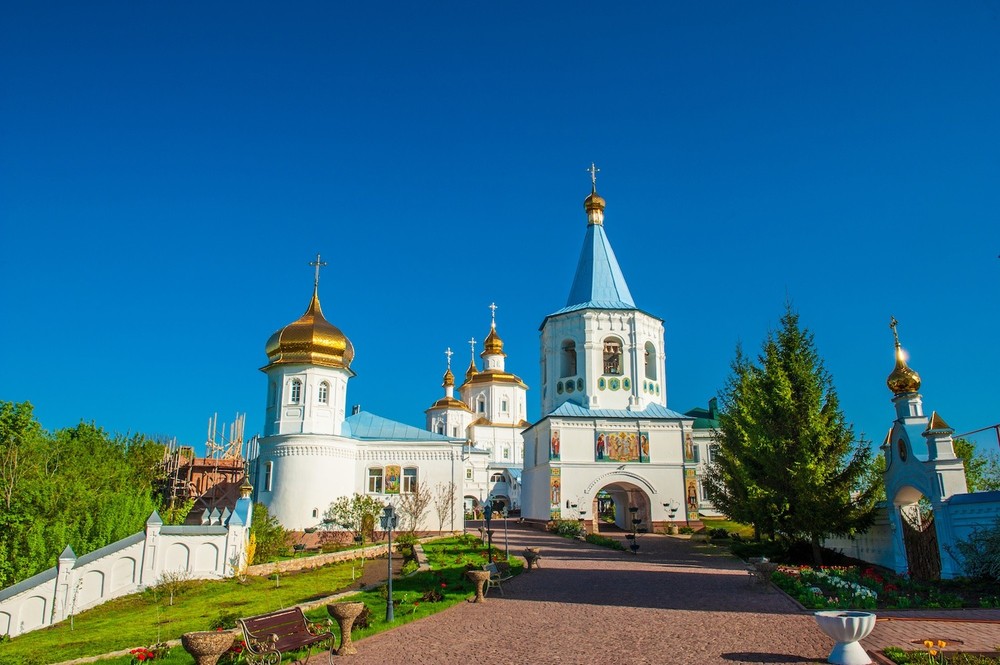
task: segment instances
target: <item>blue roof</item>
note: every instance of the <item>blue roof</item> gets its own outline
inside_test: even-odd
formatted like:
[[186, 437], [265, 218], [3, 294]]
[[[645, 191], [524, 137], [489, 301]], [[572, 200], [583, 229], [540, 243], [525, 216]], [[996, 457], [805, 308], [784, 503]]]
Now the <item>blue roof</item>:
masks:
[[359, 440], [423, 441], [434, 442], [445, 442], [457, 440], [446, 436], [377, 416], [371, 413], [363, 411], [351, 416], [344, 421], [345, 427], [342, 432], [343, 436]]
[[652, 404], [641, 410], [615, 409], [589, 409], [567, 401], [562, 404], [550, 413], [549, 416], [587, 417], [596, 418], [625, 418], [633, 420], [637, 418], [654, 419], [677, 419], [692, 420], [692, 418], [657, 404]]
[[1000, 491], [992, 490], [994, 491], [986, 491], [963, 494], [956, 494], [949, 497], [947, 501], [951, 505], [983, 503], [1000, 503]]
[[565, 308], [635, 309], [636, 306], [602, 224], [589, 224], [572, 286]]

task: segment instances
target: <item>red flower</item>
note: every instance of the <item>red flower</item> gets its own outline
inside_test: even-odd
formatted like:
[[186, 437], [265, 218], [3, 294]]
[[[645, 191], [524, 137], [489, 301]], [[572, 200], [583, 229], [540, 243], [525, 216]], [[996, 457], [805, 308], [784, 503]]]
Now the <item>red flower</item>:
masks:
[[445, 583], [441, 583], [441, 588], [446, 588], [447, 586], [447, 584]]

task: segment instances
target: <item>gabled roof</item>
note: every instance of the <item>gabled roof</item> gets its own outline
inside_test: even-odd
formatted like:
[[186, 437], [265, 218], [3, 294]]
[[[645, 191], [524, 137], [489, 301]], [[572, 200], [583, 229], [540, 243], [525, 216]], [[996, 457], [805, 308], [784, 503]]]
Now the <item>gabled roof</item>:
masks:
[[692, 418], [657, 404], [652, 404], [641, 410], [615, 409], [589, 409], [570, 402], [565, 402], [547, 415], [562, 417], [616, 418], [624, 418], [632, 420], [638, 419], [674, 419], [691, 420]]
[[440, 442], [454, 441], [455, 439], [419, 428], [380, 417], [368, 412], [363, 411], [351, 416], [344, 421], [343, 435], [358, 440], [415, 441]]
[[589, 224], [587, 230], [575, 276], [567, 302], [566, 307], [613, 309], [635, 309], [636, 306], [602, 224]]

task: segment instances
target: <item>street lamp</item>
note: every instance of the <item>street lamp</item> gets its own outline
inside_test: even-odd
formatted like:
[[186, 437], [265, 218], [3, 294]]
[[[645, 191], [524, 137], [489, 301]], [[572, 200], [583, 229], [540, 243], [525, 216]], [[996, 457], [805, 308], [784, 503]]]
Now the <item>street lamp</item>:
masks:
[[488, 553], [489, 563], [493, 564], [492, 541], [492, 534], [491, 525], [493, 506], [492, 499], [488, 499], [483, 505], [485, 527], [488, 541]]
[[382, 530], [388, 533], [388, 571], [386, 621], [390, 622], [394, 621], [394, 611], [392, 581], [392, 531], [397, 527], [398, 519], [391, 502], [384, 507], [382, 515], [380, 519]]
[[502, 511], [502, 515], [504, 519], [505, 552], [505, 560], [509, 560], [509, 549], [508, 532], [507, 521], [509, 514], [508, 508], [505, 504]]

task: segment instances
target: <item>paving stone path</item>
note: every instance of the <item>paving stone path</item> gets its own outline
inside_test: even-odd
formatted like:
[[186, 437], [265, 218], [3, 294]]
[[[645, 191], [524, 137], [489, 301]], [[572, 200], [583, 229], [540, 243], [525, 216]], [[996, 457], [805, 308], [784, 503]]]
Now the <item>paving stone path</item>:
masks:
[[[530, 664], [757, 663], [823, 663], [833, 644], [816, 626], [813, 617], [776, 589], [751, 585], [743, 563], [724, 554], [722, 549], [664, 536], [642, 535], [640, 555], [636, 556], [559, 537], [509, 523], [510, 552], [515, 553], [530, 545], [542, 548], [542, 568], [504, 583], [505, 596], [493, 590], [485, 604], [462, 603], [432, 616], [356, 642], [360, 653], [349, 658], [354, 663]], [[1000, 623], [937, 623], [929, 621], [880, 621], [865, 646], [872, 649], [937, 635], [965, 639], [967, 649], [989, 649], [1000, 644]], [[999, 620], [1000, 610], [943, 615]], [[501, 529], [493, 544], [504, 547]], [[311, 659], [312, 665], [321, 665], [325, 655]]]

